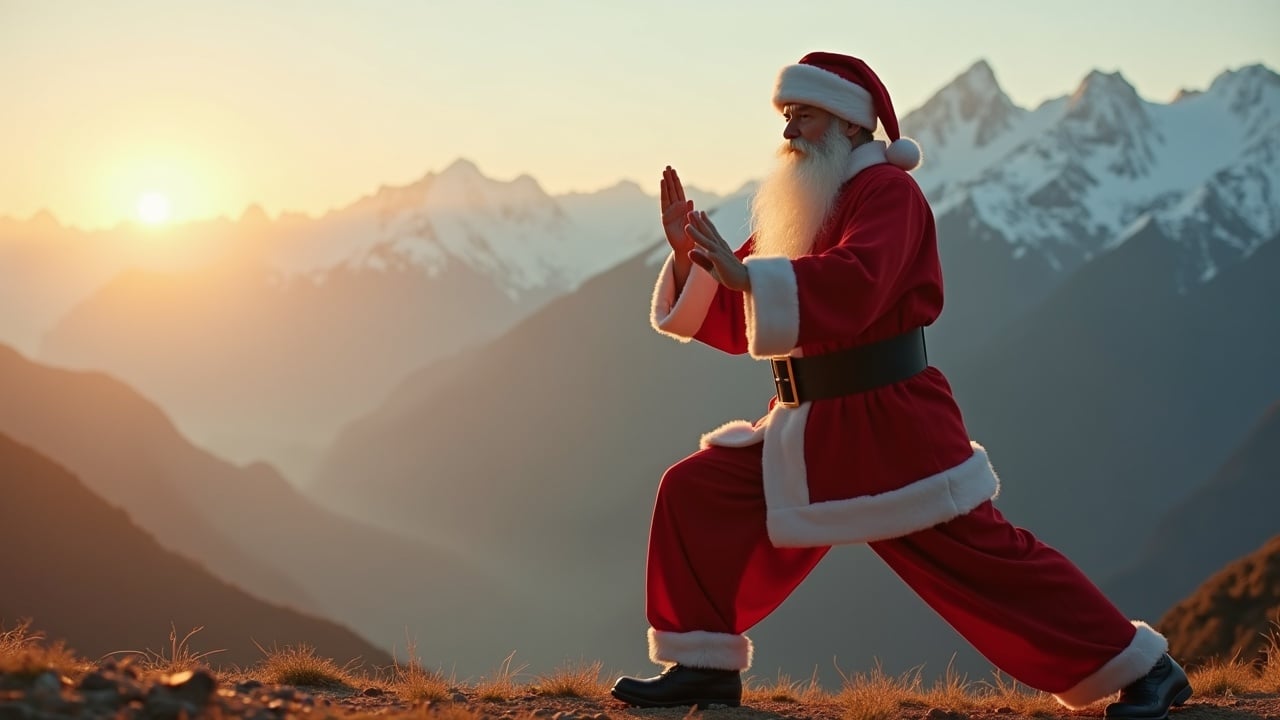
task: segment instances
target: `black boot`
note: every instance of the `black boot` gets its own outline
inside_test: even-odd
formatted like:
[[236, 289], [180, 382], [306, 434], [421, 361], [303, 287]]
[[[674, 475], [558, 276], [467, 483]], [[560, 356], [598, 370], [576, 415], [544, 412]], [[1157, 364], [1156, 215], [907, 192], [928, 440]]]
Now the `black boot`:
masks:
[[695, 705], [701, 710], [712, 704], [718, 704], [736, 707], [741, 704], [742, 685], [739, 671], [697, 668], [680, 665], [673, 665], [657, 677], [645, 679], [623, 677], [617, 680], [611, 691], [612, 696], [631, 705], [642, 707], [671, 707]]
[[1163, 720], [1167, 718], [1170, 707], [1183, 705], [1192, 696], [1192, 690], [1184, 670], [1166, 653], [1146, 675], [1121, 690], [1119, 701], [1106, 706], [1105, 715], [1106, 720]]

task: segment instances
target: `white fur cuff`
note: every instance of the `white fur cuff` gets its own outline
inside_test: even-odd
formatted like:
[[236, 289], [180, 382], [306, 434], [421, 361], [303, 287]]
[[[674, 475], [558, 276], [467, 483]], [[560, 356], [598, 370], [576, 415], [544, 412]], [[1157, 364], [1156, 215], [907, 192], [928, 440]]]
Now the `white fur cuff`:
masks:
[[753, 648], [749, 639], [743, 635], [702, 631], [680, 632], [659, 631], [650, 627], [648, 634], [650, 658], [654, 663], [664, 666], [678, 664], [698, 668], [746, 671], [751, 665]]
[[651, 324], [658, 332], [683, 342], [689, 342], [696, 334], [704, 321], [719, 286], [718, 282], [699, 266], [693, 265], [683, 289], [678, 295], [675, 285], [673, 265], [674, 255], [669, 255], [660, 273], [654, 291], [651, 304]]
[[1132, 621], [1137, 631], [1129, 646], [1091, 675], [1068, 690], [1054, 696], [1064, 706], [1073, 709], [1079, 709], [1118, 692], [1122, 688], [1147, 674], [1168, 648], [1168, 640], [1144, 622]]
[[783, 257], [750, 257], [745, 261], [751, 285], [750, 291], [744, 294], [748, 350], [752, 357], [760, 359], [791, 354], [798, 342], [800, 306], [796, 276], [791, 259]]

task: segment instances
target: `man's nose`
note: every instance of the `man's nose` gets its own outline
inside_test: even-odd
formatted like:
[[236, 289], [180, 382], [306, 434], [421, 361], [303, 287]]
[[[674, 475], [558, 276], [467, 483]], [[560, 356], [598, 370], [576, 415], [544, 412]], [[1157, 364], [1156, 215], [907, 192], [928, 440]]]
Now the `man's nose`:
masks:
[[783, 134], [784, 138], [789, 140], [799, 138], [801, 134], [795, 122], [788, 122], [784, 128]]

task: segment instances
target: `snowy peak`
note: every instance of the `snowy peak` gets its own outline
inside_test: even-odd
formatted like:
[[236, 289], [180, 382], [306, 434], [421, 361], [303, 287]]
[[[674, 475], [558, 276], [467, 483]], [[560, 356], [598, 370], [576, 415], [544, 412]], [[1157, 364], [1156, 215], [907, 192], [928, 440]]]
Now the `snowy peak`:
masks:
[[987, 146], [1002, 133], [1010, 129], [1016, 117], [1024, 111], [1014, 105], [1000, 87], [990, 67], [984, 59], [976, 63], [938, 92], [922, 107], [903, 118], [903, 124], [909, 135], [933, 145], [944, 146], [954, 141], [971, 143], [979, 147]]
[[1158, 134], [1153, 138], [1153, 124], [1144, 102], [1130, 83], [1119, 73], [1105, 73], [1095, 70], [1088, 75], [1068, 100], [1060, 129], [1070, 141], [1084, 146], [1086, 152], [1113, 151], [1106, 168], [1111, 174], [1132, 179], [1149, 174], [1155, 162], [1156, 151], [1152, 140], [1161, 140]]
[[927, 193], [932, 187], [935, 213], [942, 215], [954, 210], [972, 214], [992, 235], [1006, 239], [1015, 258], [1032, 250], [1063, 271], [1118, 246], [1153, 221], [1180, 247], [1179, 286], [1212, 279], [1223, 266], [1242, 260], [1280, 231], [1280, 76], [1260, 65], [1221, 74], [1206, 91], [1184, 91], [1170, 104], [1145, 102], [1121, 73], [1090, 72], [1070, 96], [1050, 101], [1020, 119], [1002, 141], [1006, 153], [981, 153], [945, 146], [939, 151], [945, 162], [963, 156], [966, 162], [932, 170], [927, 162], [916, 174]]
[[1228, 111], [1242, 122], [1250, 138], [1256, 138], [1280, 120], [1280, 76], [1259, 63], [1221, 74], [1213, 81], [1205, 95], [1215, 98], [1226, 105]]
[[970, 177], [1030, 137], [1044, 123], [1033, 118], [1043, 116], [1043, 112], [1032, 113], [1015, 105], [1000, 87], [987, 61], [978, 61], [936, 93], [923, 106], [901, 118], [902, 134], [916, 139], [922, 147], [925, 162], [915, 176], [928, 196], [937, 197], [944, 195], [948, 187]]

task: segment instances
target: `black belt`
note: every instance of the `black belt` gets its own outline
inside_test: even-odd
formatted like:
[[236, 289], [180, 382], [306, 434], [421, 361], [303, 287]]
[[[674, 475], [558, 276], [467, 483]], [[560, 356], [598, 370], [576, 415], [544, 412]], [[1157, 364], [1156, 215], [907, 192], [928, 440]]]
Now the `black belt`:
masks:
[[927, 359], [923, 328], [917, 328], [903, 334], [881, 341], [836, 352], [808, 357], [776, 357], [770, 359], [779, 404], [796, 408], [800, 403], [860, 393], [907, 379], [926, 369]]

